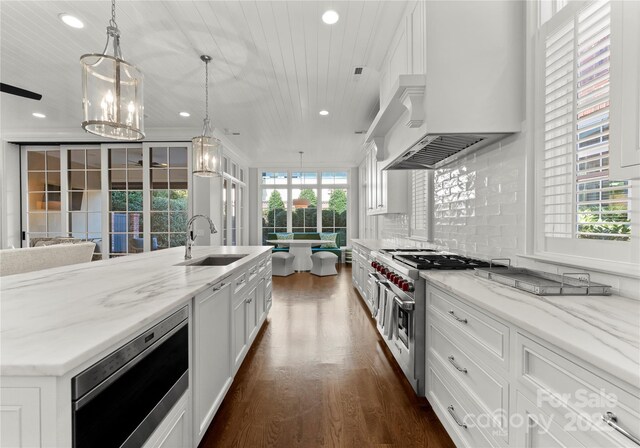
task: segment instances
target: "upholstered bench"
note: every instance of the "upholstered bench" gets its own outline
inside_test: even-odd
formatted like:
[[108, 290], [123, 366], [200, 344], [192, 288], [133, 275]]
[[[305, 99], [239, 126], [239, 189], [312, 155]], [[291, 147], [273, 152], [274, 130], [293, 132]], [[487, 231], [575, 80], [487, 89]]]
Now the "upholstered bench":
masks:
[[295, 257], [293, 254], [286, 252], [277, 252], [272, 254], [272, 275], [277, 276], [286, 276], [290, 275], [294, 273], [293, 262]]
[[75, 244], [61, 244], [37, 247], [0, 250], [0, 276], [10, 275], [69, 265], [91, 261], [96, 246], [94, 242], [84, 242]]
[[318, 276], [322, 276], [337, 275], [336, 267], [335, 266], [338, 260], [338, 256], [333, 253], [329, 252], [317, 252], [311, 255], [312, 264], [311, 273]]

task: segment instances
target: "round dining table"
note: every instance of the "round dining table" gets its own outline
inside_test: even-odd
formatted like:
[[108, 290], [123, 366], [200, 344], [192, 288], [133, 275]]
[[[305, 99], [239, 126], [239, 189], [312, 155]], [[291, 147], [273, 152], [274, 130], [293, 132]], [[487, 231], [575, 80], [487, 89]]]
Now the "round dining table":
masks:
[[293, 267], [295, 271], [311, 271], [312, 263], [311, 257], [312, 253], [311, 247], [315, 245], [327, 244], [330, 241], [322, 240], [314, 240], [292, 239], [290, 240], [266, 240], [270, 243], [279, 245], [285, 245], [289, 247], [289, 252], [295, 256], [293, 263]]

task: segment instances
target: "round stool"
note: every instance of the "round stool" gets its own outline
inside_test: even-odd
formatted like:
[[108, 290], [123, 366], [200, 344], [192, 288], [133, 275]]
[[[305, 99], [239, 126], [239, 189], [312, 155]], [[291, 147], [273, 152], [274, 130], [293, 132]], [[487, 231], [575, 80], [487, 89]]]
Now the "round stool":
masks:
[[315, 253], [311, 255], [312, 264], [311, 273], [318, 276], [322, 276], [337, 275], [336, 267], [335, 267], [338, 257], [336, 254], [326, 251], [320, 251]]
[[286, 276], [290, 275], [294, 273], [293, 262], [295, 256], [288, 252], [280, 251], [272, 254], [272, 275], [277, 276]]

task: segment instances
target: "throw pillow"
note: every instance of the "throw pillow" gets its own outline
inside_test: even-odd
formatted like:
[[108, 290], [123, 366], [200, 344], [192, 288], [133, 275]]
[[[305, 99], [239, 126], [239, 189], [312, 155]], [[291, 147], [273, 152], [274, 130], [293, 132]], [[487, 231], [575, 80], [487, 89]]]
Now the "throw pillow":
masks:
[[[293, 240], [293, 233], [276, 233], [277, 239], [280, 240]], [[278, 244], [278, 248], [285, 248], [289, 247], [288, 245]]]
[[323, 248], [337, 248], [336, 240], [337, 238], [337, 233], [320, 233], [320, 239], [327, 242], [322, 244], [320, 247]]

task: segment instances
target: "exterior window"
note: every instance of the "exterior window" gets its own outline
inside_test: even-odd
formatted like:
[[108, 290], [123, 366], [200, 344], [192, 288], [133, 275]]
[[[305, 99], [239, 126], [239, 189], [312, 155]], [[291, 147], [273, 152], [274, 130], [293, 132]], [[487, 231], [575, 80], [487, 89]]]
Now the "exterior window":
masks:
[[345, 246], [347, 241], [347, 215], [348, 211], [347, 190], [342, 188], [327, 189], [322, 190], [323, 194], [322, 203], [322, 225], [321, 232], [338, 233], [337, 241], [340, 246]]
[[611, 45], [611, 3], [607, 1], [569, 2], [561, 13], [552, 17], [540, 28], [536, 69], [541, 93], [537, 107], [541, 131], [537, 136], [537, 199], [536, 252], [628, 263], [634, 258], [630, 243], [635, 224], [631, 222], [632, 198], [631, 183], [624, 179], [609, 178], [610, 88], [610, 61]]
[[137, 147], [129, 148], [109, 148], [108, 160], [109, 198], [109, 253], [111, 257], [143, 251], [143, 232], [144, 228], [143, 215], [143, 191], [142, 148]]
[[151, 234], [150, 249], [154, 250], [185, 245], [186, 231], [186, 224], [188, 220], [188, 151], [186, 147], [149, 147], [150, 167], [151, 202], [150, 213], [150, 228]]
[[31, 150], [27, 152], [27, 190], [28, 194], [27, 209], [28, 214], [27, 225], [27, 237], [30, 245], [36, 244], [34, 238], [62, 236], [61, 196], [60, 151], [57, 147], [56, 149]]
[[[286, 171], [264, 171], [261, 176], [262, 188], [262, 240], [265, 245], [269, 233], [282, 232], [325, 232], [338, 233], [338, 243], [342, 246], [347, 245], [348, 185], [348, 171], [328, 171], [324, 172], [306, 171]], [[294, 199], [306, 199], [310, 204], [305, 208], [296, 208], [293, 204]]]
[[273, 189], [275, 188], [262, 188], [262, 234], [263, 244], [266, 244], [267, 237], [268, 233], [283, 232], [287, 232], [287, 206], [288, 190], [285, 188]]
[[[99, 147], [90, 149], [67, 149], [68, 204], [69, 216], [69, 233], [74, 238], [93, 241], [100, 247], [102, 236], [102, 196], [101, 173], [101, 151]], [[96, 254], [95, 258], [101, 258], [101, 254]]]

